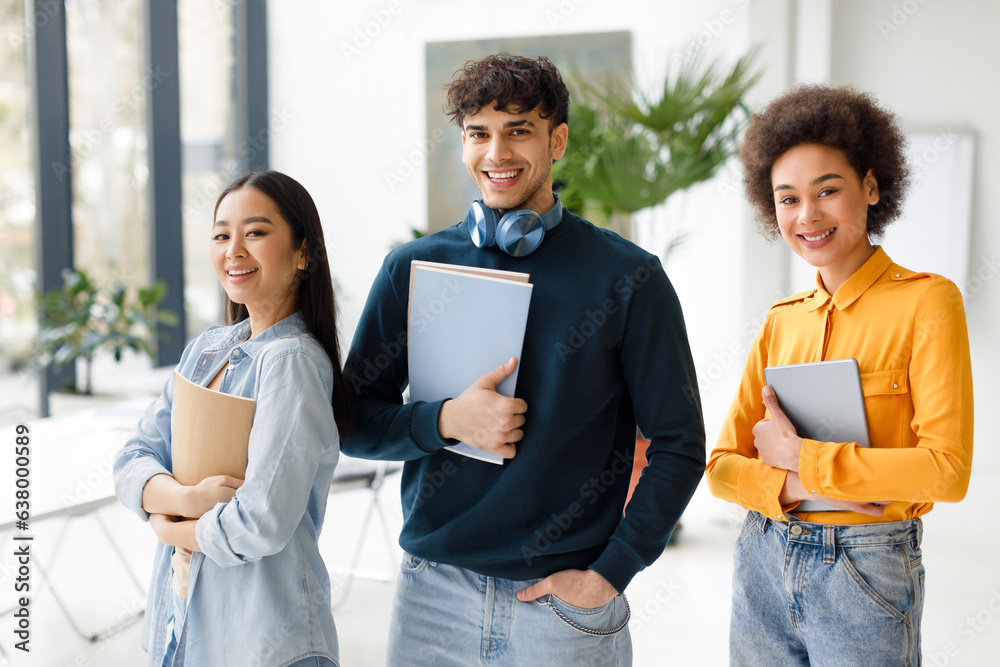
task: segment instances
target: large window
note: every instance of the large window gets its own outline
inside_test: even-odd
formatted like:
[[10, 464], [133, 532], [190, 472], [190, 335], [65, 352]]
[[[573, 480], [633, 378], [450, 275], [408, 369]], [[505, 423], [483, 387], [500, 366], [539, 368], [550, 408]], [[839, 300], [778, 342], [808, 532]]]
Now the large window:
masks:
[[[28, 113], [29, 102], [24, 41], [25, 33], [23, 1], [19, 0], [0, 0], [0, 98], [0, 383], [4, 389], [0, 393], [13, 397], [23, 393], [15, 371], [29, 360], [31, 339], [36, 330], [34, 291], [35, 280], [34, 251], [35, 191], [30, 159]], [[19, 404], [5, 401], [0, 406], [1, 413]]]
[[[236, 147], [235, 3], [178, 0], [179, 75], [146, 66], [143, 0], [65, 0], [70, 126], [67, 152], [45, 169], [53, 169], [57, 178], [71, 178], [74, 264], [102, 284], [119, 280], [132, 287], [150, 283], [150, 176], [146, 126], [151, 93], [166, 80], [180, 86], [182, 162], [182, 205], [175, 210], [183, 225], [187, 332], [193, 336], [221, 318], [221, 292], [207, 253], [214, 204], [221, 190], [240, 173]], [[0, 0], [0, 181], [0, 421], [31, 414], [37, 406], [32, 375], [16, 371], [31, 361], [31, 342], [37, 330], [35, 295], [37, 287], [35, 183], [31, 156], [30, 87], [25, 44], [34, 25], [25, 23], [24, 0]]]
[[209, 260], [209, 242], [215, 202], [222, 189], [237, 175], [235, 152], [234, 29], [233, 2], [212, 3], [210, 12], [204, 0], [180, 0], [178, 5], [181, 117], [181, 130], [183, 146], [182, 207], [185, 263], [185, 291], [188, 332], [195, 336], [209, 325], [221, 322], [221, 288]]
[[66, 0], [70, 109], [70, 154], [61, 169], [72, 169], [75, 265], [102, 283], [118, 278], [128, 285], [146, 286], [149, 282], [148, 259], [147, 165], [145, 127], [146, 100], [150, 90], [161, 82], [162, 75], [145, 67], [143, 62], [141, 0]]

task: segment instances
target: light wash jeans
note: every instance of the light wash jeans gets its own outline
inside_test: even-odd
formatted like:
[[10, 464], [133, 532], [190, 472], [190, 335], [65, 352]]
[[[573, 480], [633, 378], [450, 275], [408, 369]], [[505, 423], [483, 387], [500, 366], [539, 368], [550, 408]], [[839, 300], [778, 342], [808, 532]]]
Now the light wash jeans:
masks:
[[924, 595], [924, 568], [921, 562], [921, 520], [841, 526], [802, 522], [789, 514], [789, 522], [773, 521], [751, 510], [746, 519], [734, 552], [733, 598], [730, 634], [730, 662], [732, 666], [774, 667], [797, 666], [828, 667], [874, 666], [885, 667], [920, 665], [920, 626]]
[[619, 595], [602, 608], [581, 610], [550, 595], [528, 603], [517, 600], [515, 593], [540, 580], [516, 581], [486, 576], [458, 567], [436, 563], [404, 554], [394, 600], [387, 653], [387, 666], [392, 667], [470, 667], [478, 665], [494, 667], [586, 667], [626, 667], [632, 664], [632, 644], [627, 626], [628, 608], [624, 595]]
[[[335, 663], [324, 657], [310, 657], [296, 661], [287, 667], [338, 667], [337, 663]], [[172, 637], [164, 663], [165, 666], [170, 665], [177, 648], [176, 639]]]
[[288, 667], [337, 667], [337, 664], [324, 657], [309, 657], [295, 662]]
[[[186, 601], [173, 593], [174, 605], [174, 611], [170, 623], [172, 628], [170, 641], [163, 662], [163, 667], [174, 667], [176, 655], [176, 665], [183, 665], [184, 661], [183, 651], [178, 652], [178, 644], [180, 633], [175, 623], [174, 619], [182, 615]], [[287, 667], [339, 667], [336, 663], [327, 658], [313, 656], [296, 661]]]

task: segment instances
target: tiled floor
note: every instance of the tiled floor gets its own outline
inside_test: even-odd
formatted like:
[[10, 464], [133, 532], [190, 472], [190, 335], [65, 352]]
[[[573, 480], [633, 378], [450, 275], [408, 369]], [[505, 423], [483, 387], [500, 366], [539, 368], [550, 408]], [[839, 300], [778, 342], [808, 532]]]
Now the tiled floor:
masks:
[[[671, 548], [650, 568], [637, 576], [628, 591], [633, 611], [631, 626], [637, 666], [670, 665], [713, 666], [726, 664], [731, 565], [730, 554], [742, 512], [715, 499], [702, 486], [688, 510], [678, 545]], [[996, 566], [1000, 535], [994, 527], [993, 508], [1000, 506], [1000, 470], [977, 470], [968, 497], [961, 505], [940, 504], [925, 520], [924, 556], [928, 574], [923, 641], [926, 666], [994, 666], [1000, 653], [1000, 570]], [[140, 606], [142, 600], [112, 553], [92, 537], [99, 528], [91, 518], [81, 518], [71, 526], [59, 560], [50, 571], [69, 608], [87, 632], [120, 620]], [[11, 656], [16, 667], [131, 666], [146, 664], [139, 643], [141, 624], [134, 624], [110, 639], [92, 644], [77, 637], [57, 607], [49, 591], [42, 590], [32, 599], [32, 653]], [[384, 665], [384, 648], [393, 584], [357, 579], [344, 604], [335, 611], [340, 636], [342, 665], [349, 667]], [[331, 570], [349, 563], [370, 495], [362, 489], [332, 496], [321, 544]], [[118, 506], [109, 506], [102, 515], [145, 585], [151, 563], [152, 533]], [[373, 570], [393, 570], [399, 553], [389, 554], [378, 533], [370, 530], [363, 553], [363, 567]], [[397, 477], [389, 477], [382, 498], [393, 536], [401, 523]], [[7, 607], [11, 589], [10, 541], [5, 542], [0, 559], [1, 605]], [[39, 526], [34, 547], [43, 566], [56, 539], [57, 525]], [[12, 618], [0, 619], [0, 645], [12, 655]], [[986, 515], [986, 524], [975, 517]]]

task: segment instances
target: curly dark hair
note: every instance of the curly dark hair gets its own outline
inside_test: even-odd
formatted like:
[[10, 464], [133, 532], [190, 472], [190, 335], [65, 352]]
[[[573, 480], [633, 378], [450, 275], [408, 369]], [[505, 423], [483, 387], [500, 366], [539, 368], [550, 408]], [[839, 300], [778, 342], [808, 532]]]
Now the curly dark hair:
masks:
[[543, 56], [535, 58], [500, 53], [488, 56], [478, 61], [468, 61], [462, 69], [456, 71], [457, 78], [449, 85], [445, 110], [455, 124], [462, 128], [466, 116], [477, 113], [488, 104], [493, 103], [495, 110], [521, 114], [537, 108], [540, 117], [550, 120], [550, 131], [560, 124], [568, 122], [569, 94], [560, 74], [550, 60]]
[[755, 211], [755, 217], [764, 235], [773, 240], [779, 236], [771, 177], [772, 167], [779, 157], [795, 146], [811, 143], [826, 145], [841, 150], [861, 180], [870, 168], [878, 184], [879, 202], [868, 207], [867, 230], [871, 237], [881, 237], [887, 225], [899, 217], [909, 182], [909, 171], [904, 157], [905, 138], [893, 114], [880, 107], [872, 96], [849, 87], [831, 87], [820, 85], [801, 85], [775, 99], [760, 113], [754, 114], [740, 150], [745, 193]]

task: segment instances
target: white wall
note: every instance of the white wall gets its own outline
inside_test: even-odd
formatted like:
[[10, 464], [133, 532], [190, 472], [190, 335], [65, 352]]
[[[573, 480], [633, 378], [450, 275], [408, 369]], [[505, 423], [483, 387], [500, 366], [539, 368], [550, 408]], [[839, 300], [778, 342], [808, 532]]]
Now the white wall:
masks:
[[[633, 35], [633, 63], [642, 81], [661, 77], [670, 55], [703, 43], [709, 55], [735, 60], [753, 44], [761, 44], [765, 76], [750, 98], [757, 107], [802, 77], [826, 76], [834, 84], [850, 83], [872, 91], [901, 117], [906, 129], [934, 129], [952, 124], [975, 129], [979, 137], [970, 269], [988, 275], [968, 301], [977, 394], [977, 464], [1000, 462], [988, 437], [1000, 431], [995, 378], [1000, 362], [991, 341], [1000, 339], [996, 258], [1000, 253], [1000, 229], [987, 223], [1000, 213], [1000, 192], [987, 186], [1000, 181], [1000, 132], [992, 122], [1000, 105], [1000, 46], [992, 32], [1000, 22], [1000, 7], [987, 0], [822, 0], [822, 6], [805, 12], [794, 0], [713, 0], [696, 3], [673, 0], [553, 0], [546, 2], [514, 0], [501, 4], [446, 0], [367, 0], [352, 4], [315, 0], [269, 2], [272, 112], [287, 118], [271, 144], [273, 165], [299, 178], [314, 195], [324, 217], [335, 275], [341, 286], [344, 338], [349, 341], [374, 275], [391, 244], [407, 239], [410, 227], [426, 228], [426, 173], [419, 169], [391, 192], [384, 176], [424, 142], [424, 43], [431, 41], [630, 30]], [[788, 253], [781, 243], [768, 245], [757, 236], [740, 192], [740, 176], [734, 163], [713, 181], [676, 196], [666, 206], [646, 214], [640, 243], [657, 252], [674, 233], [686, 231], [689, 238], [665, 263], [683, 304], [702, 389], [710, 447], [734, 392], [749, 343], [767, 306], [789, 290]]]
[[1000, 465], [1000, 450], [994, 444], [1000, 429], [998, 377], [1000, 362], [996, 341], [1000, 340], [1000, 253], [1000, 227], [996, 223], [1000, 209], [1000, 125], [997, 120], [1000, 107], [1000, 44], [995, 33], [1000, 21], [1000, 4], [989, 0], [953, 0], [948, 3], [930, 0], [841, 0], [836, 3], [833, 25], [833, 49], [832, 84], [850, 84], [875, 93], [881, 102], [899, 114], [905, 130], [934, 132], [967, 129], [976, 135], [969, 276], [964, 286], [972, 352], [976, 398], [976, 441], [975, 466]]

